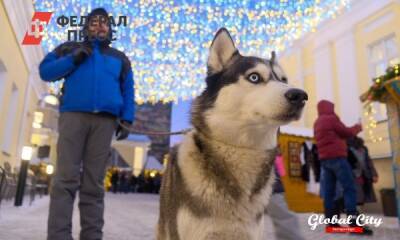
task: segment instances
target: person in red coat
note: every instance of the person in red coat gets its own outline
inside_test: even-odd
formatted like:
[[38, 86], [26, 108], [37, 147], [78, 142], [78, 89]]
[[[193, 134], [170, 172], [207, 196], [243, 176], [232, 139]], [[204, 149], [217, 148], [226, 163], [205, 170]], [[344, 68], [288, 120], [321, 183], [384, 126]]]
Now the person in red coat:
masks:
[[352, 127], [346, 127], [341, 121], [334, 111], [334, 105], [332, 102], [325, 100], [321, 100], [318, 104], [318, 117], [314, 125], [314, 134], [318, 151], [318, 155], [321, 162], [322, 174], [322, 194], [324, 199], [325, 217], [328, 218], [332, 218], [335, 212], [334, 202], [336, 187], [336, 180], [343, 186], [343, 191], [346, 214], [353, 216], [352, 225], [355, 225], [355, 219], [358, 214], [356, 206], [356, 193], [355, 182], [351, 167], [347, 159], [348, 149], [346, 141], [348, 139], [356, 136], [362, 129], [361, 125], [357, 124]]

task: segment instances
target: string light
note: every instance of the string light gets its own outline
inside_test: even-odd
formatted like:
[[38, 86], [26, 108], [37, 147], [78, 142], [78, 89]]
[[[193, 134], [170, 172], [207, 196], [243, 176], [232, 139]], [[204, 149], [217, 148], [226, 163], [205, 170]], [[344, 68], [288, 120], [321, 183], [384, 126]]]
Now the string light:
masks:
[[[47, 28], [47, 33], [43, 38], [42, 45], [45, 52], [51, 51], [59, 44], [67, 40], [67, 31], [78, 27], [63, 28], [56, 24], [56, 19], [61, 16], [85, 16], [95, 7], [105, 7], [115, 19], [122, 15], [128, 17], [128, 27], [118, 26], [116, 35], [117, 39], [112, 46], [124, 51], [131, 61], [135, 79], [136, 100], [138, 104], [146, 102], [176, 102], [180, 99], [188, 99], [197, 96], [205, 86], [204, 79], [206, 75], [206, 61], [209, 47], [215, 31], [221, 27], [226, 27], [232, 34], [241, 52], [247, 55], [255, 55], [265, 57], [269, 57], [271, 50], [283, 51], [294, 41], [306, 33], [316, 31], [317, 26], [324, 20], [336, 17], [344, 10], [349, 8], [349, 0], [276, 0], [262, 1], [246, 0], [242, 1], [230, 0], [116, 0], [109, 1], [101, 0], [61, 0], [57, 1], [43, 0], [35, 0], [34, 4], [37, 11], [53, 11], [53, 16]], [[60, 88], [60, 83], [53, 83], [49, 86], [53, 92], [58, 92]]]
[[368, 134], [368, 138], [374, 143], [383, 141], [383, 138], [379, 136], [376, 136], [375, 131], [375, 130], [377, 126], [377, 121], [374, 116], [376, 114], [376, 110], [374, 109], [372, 101], [364, 106], [364, 115], [367, 120], [367, 123], [365, 127]]

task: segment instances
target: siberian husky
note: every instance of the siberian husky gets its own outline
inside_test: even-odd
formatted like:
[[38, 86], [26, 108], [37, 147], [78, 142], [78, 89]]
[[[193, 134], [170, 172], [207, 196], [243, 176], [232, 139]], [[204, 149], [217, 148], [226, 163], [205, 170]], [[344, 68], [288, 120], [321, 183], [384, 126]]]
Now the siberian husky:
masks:
[[216, 34], [211, 45], [207, 65], [206, 90], [194, 100], [191, 111], [193, 130], [185, 135], [183, 142], [172, 151], [163, 179], [160, 196], [160, 212], [156, 240], [263, 240], [264, 210], [269, 200], [274, 180], [273, 168], [277, 143], [278, 127], [299, 118], [308, 96], [304, 91], [288, 86], [285, 74], [277, 62], [273, 52], [270, 60], [249, 56], [242, 56], [236, 48], [228, 31], [223, 27]]

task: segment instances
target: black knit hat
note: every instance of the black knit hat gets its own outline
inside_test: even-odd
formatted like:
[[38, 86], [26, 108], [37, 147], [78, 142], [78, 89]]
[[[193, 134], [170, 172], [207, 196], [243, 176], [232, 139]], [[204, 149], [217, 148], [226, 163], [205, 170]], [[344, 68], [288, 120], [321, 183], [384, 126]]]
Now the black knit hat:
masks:
[[[86, 22], [83, 28], [86, 34], [87, 33], [90, 22], [90, 21], [94, 16], [98, 16], [98, 15], [106, 17], [109, 28], [108, 38], [103, 42], [104, 45], [108, 45], [111, 43], [112, 35], [111, 23], [108, 19], [109, 15], [107, 11], [103, 8], [97, 8], [95, 9], [94, 9], [89, 13], [87, 17], [88, 17]], [[88, 36], [85, 36], [85, 42], [89, 41]]]
[[94, 16], [99, 15], [103, 16], [108, 17], [108, 12], [103, 8], [98, 8], [94, 9], [90, 12], [88, 16], [88, 20], [89, 20]]

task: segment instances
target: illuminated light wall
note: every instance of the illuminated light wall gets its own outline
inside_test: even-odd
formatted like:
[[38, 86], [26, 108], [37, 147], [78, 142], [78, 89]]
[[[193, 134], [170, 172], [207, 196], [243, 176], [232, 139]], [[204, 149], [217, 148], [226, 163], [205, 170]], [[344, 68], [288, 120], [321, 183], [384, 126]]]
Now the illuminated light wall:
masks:
[[[283, 51], [295, 40], [299, 38], [305, 33], [315, 31], [317, 26], [324, 20], [335, 17], [349, 6], [350, 0], [280, 0], [258, 1], [215, 0], [211, 1], [203, 0], [196, 1], [188, 0], [163, 1], [159, 0], [116, 0], [112, 1], [94, 0], [73, 0], [45, 1], [35, 0], [34, 4], [37, 11], [50, 11], [54, 12], [46, 34], [43, 39], [42, 44], [45, 52], [52, 50], [59, 44], [67, 40], [67, 27], [63, 28], [56, 23], [56, 19], [61, 16], [85, 16], [95, 7], [105, 7], [116, 20], [120, 16], [128, 16], [128, 26], [115, 27], [117, 40], [112, 45], [118, 49], [124, 51], [131, 60], [135, 78], [136, 100], [138, 104], [146, 102], [154, 103], [159, 101], [166, 102], [191, 99], [199, 94], [204, 87], [204, 79], [206, 72], [206, 61], [209, 47], [215, 32], [221, 27], [226, 27], [232, 34], [241, 52], [247, 55], [256, 55], [268, 58], [272, 50]], [[51, 91], [58, 92], [60, 87], [60, 83], [50, 85]]]

